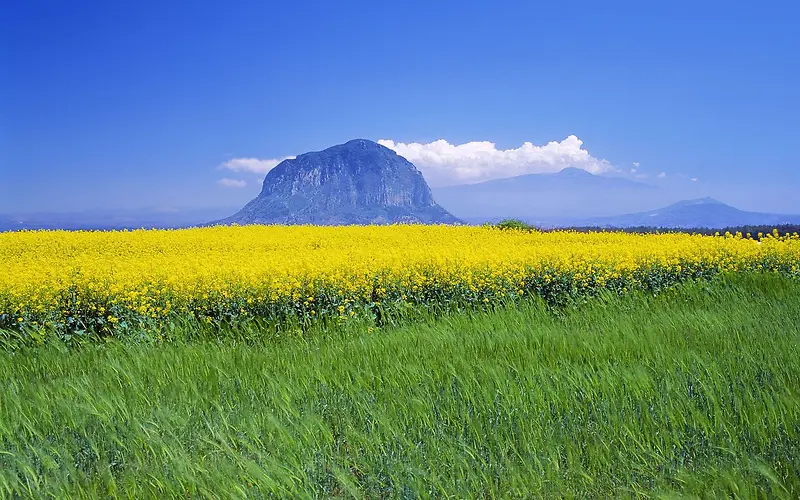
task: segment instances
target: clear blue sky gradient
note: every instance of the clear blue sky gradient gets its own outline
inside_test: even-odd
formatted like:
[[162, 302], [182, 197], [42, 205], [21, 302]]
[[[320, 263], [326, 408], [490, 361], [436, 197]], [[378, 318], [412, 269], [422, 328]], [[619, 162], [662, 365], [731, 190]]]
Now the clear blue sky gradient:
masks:
[[541, 144], [576, 134], [592, 155], [626, 167], [636, 160], [652, 172], [680, 173], [741, 188], [743, 208], [800, 212], [800, 196], [791, 197], [800, 185], [798, 138], [800, 131], [800, 7], [797, 2], [636, 2], [463, 2], [437, 1], [373, 2], [29, 1], [7, 3], [0, 15], [0, 212], [139, 207], [155, 205], [214, 206], [243, 204], [258, 191], [221, 188], [215, 181], [224, 175], [216, 168], [230, 157], [274, 158], [319, 149], [357, 137], [425, 142], [443, 138], [453, 144], [486, 139], [503, 148], [517, 147], [525, 141]]

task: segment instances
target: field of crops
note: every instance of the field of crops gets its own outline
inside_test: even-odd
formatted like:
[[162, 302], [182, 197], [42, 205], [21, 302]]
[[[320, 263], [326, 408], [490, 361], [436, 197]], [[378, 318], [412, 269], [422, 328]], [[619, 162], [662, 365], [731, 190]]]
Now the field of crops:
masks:
[[0, 496], [23, 497], [392, 497], [439, 496], [488, 498], [689, 495], [797, 498], [800, 488], [800, 398], [797, 393], [800, 298], [800, 236], [773, 234], [767, 236], [543, 232], [448, 226], [338, 227], [261, 227], [119, 232], [24, 232], [0, 234], [0, 371], [6, 374], [0, 406]]
[[0, 234], [0, 329], [28, 334], [39, 341], [52, 334], [64, 337], [93, 333], [95, 337], [123, 337], [133, 335], [154, 339], [163, 338], [176, 323], [187, 319], [213, 325], [242, 323], [256, 318], [301, 328], [320, 321], [342, 322], [355, 317], [367, 317], [382, 322], [409, 309], [455, 310], [509, 302], [533, 294], [553, 305], [602, 290], [623, 293], [633, 290], [655, 290], [689, 279], [708, 277], [724, 271], [762, 271], [800, 277], [800, 238], [796, 235], [771, 235], [758, 241], [737, 234], [714, 237], [679, 234], [643, 235], [596, 233], [503, 231], [491, 228], [432, 226], [352, 227], [223, 227], [183, 230], [114, 232], [24, 232]]
[[370, 331], [364, 321], [331, 326], [341, 334], [252, 343], [214, 339], [156, 344], [113, 342], [67, 349], [59, 342], [12, 351], [0, 349], [0, 498], [799, 498], [800, 486], [800, 282], [770, 273], [723, 275], [704, 282], [687, 282], [655, 295], [638, 291], [622, 296], [604, 295], [554, 314], [540, 302], [528, 301], [497, 310], [453, 314]]

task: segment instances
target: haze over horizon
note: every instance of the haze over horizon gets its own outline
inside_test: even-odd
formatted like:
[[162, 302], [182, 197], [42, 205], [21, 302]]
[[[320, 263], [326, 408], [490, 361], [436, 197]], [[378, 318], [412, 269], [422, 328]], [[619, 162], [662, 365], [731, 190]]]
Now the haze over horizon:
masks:
[[795, 24], [800, 7], [788, 1], [759, 5], [675, 2], [668, 5], [579, 2], [563, 5], [466, 5], [460, 2], [406, 2], [399, 4], [298, 2], [290, 4], [238, 2], [221, 6], [212, 2], [112, 4], [101, 2], [58, 3], [33, 1], [10, 6], [2, 24], [0, 63], [8, 71], [0, 81], [0, 213], [131, 209], [150, 206], [217, 207], [242, 206], [259, 192], [264, 175], [282, 159], [360, 138], [375, 140], [415, 163], [433, 188], [578, 167], [592, 173], [645, 182], [675, 193], [675, 198], [713, 197], [744, 210], [800, 214], [800, 167], [793, 145], [800, 130], [800, 58], [795, 57], [800, 40]]

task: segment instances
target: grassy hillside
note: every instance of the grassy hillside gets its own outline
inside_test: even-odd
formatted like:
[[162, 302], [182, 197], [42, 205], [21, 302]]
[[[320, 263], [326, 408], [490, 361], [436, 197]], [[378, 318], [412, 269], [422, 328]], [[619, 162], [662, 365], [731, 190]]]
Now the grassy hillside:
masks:
[[685, 285], [657, 295], [602, 296], [555, 314], [533, 301], [493, 313], [461, 314], [378, 331], [352, 326], [346, 331], [244, 345], [230, 340], [147, 346], [112, 344], [67, 349], [55, 345], [0, 352], [0, 372], [4, 373], [0, 414], [0, 495], [30, 496], [218, 497], [319, 496], [410, 497], [420, 496], [491, 497], [647, 495], [674, 493], [798, 498], [800, 488], [800, 282], [769, 275], [746, 275]]

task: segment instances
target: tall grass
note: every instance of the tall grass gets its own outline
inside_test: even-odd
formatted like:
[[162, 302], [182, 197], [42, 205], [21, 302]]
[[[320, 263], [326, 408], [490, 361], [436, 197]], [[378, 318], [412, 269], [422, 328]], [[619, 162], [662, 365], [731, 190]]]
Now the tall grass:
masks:
[[0, 496], [120, 497], [408, 497], [652, 496], [677, 494], [795, 497], [800, 495], [800, 283], [770, 275], [748, 275], [684, 285], [656, 296], [600, 297], [555, 314], [534, 301], [491, 313], [453, 315], [388, 329], [340, 332], [261, 343], [205, 340], [155, 346], [108, 344], [69, 349], [57, 346], [0, 352], [0, 373], [4, 373], [0, 406]]

